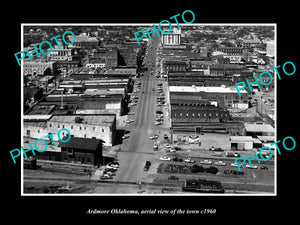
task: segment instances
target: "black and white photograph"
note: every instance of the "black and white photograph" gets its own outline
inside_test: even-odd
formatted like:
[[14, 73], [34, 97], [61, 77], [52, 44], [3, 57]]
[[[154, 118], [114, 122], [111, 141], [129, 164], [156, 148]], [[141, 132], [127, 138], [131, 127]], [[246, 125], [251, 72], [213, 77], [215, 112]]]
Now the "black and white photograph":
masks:
[[[22, 64], [23, 80], [23, 147], [26, 153], [23, 158], [23, 194], [68, 194], [167, 195], [233, 195], [237, 194], [264, 195], [276, 194], [276, 166], [275, 125], [276, 103], [275, 99], [276, 77], [275, 71], [261, 75], [265, 71], [269, 71], [276, 66], [276, 24], [191, 24], [178, 26], [173, 23], [168, 25], [138, 24], [60, 25], [22, 24], [24, 51], [16, 55]], [[139, 33], [145, 36], [140, 39]]]
[[165, 218], [168, 223], [179, 222], [182, 218], [184, 223], [243, 223], [247, 221], [263, 223], [283, 218], [291, 220], [296, 216], [297, 207], [291, 204], [297, 200], [297, 179], [299, 159], [296, 145], [298, 129], [297, 87], [298, 45], [296, 5], [286, 2], [270, 4], [252, 1], [248, 2], [197, 2], [193, 5], [183, 2], [169, 2], [165, 5], [152, 2], [126, 2], [109, 4], [99, 3], [67, 2], [42, 4], [28, 3], [18, 7], [24, 12], [7, 14], [2, 20], [6, 25], [3, 34], [3, 75], [2, 87], [5, 91], [2, 98], [3, 156], [2, 183], [4, 198], [3, 220], [21, 218], [23, 223], [106, 223], [149, 222], [162, 223]]

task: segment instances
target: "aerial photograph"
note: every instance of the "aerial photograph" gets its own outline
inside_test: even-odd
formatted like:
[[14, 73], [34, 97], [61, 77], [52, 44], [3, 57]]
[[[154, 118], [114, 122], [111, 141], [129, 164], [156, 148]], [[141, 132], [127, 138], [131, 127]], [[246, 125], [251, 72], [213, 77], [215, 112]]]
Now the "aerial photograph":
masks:
[[[276, 24], [181, 24], [180, 28], [174, 23], [171, 30], [166, 23], [160, 30], [152, 24], [21, 24], [22, 51], [15, 56], [22, 70], [22, 151], [22, 162], [21, 195], [135, 195], [167, 196], [172, 195], [234, 195], [276, 195], [276, 149], [272, 143], [276, 141], [276, 77], [274, 68], [276, 64]], [[268, 70], [273, 77], [260, 75]], [[258, 160], [258, 155], [269, 160]], [[248, 159], [239, 164], [239, 159]]]

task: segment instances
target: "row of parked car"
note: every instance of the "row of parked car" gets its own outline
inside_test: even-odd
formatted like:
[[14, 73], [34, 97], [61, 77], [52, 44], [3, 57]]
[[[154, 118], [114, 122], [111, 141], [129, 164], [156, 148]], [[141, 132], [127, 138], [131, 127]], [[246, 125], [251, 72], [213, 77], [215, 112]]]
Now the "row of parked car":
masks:
[[100, 179], [113, 179], [113, 175], [114, 176], [116, 175], [116, 171], [117, 171], [119, 167], [119, 163], [116, 161], [112, 162], [109, 162], [111, 163], [107, 164]]
[[[172, 157], [164, 156], [159, 158], [161, 159], [159, 160], [164, 161], [169, 161], [182, 162], [191, 163], [195, 163], [195, 161], [190, 158], [183, 159], [176, 157]], [[212, 160], [210, 160], [205, 159], [198, 162], [201, 164], [211, 165], [213, 164], [219, 166], [226, 166], [226, 163], [222, 161], [215, 161], [214, 164]], [[245, 167], [251, 169], [258, 169], [258, 166], [256, 165], [252, 165], [252, 166], [247, 164]], [[263, 170], [268, 170], [268, 168], [267, 166], [263, 166], [259, 168]], [[234, 163], [229, 164], [233, 167], [237, 167], [237, 165], [238, 164]]]

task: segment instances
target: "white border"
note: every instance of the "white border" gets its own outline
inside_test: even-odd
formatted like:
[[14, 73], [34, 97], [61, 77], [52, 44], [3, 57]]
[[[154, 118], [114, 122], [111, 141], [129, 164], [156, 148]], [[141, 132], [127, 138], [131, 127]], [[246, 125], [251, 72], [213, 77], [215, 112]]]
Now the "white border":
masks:
[[[36, 194], [28, 193], [24, 193], [23, 174], [23, 154], [21, 154], [21, 196], [200, 196], [198, 197], [205, 196], [277, 196], [277, 152], [275, 151], [274, 170], [275, 174], [274, 181], [274, 193], [266, 194], [267, 193], [247, 194], [226, 194], [226, 192], [223, 194], [202, 194], [204, 193], [194, 194], [190, 193], [184, 194], [122, 194], [118, 193], [114, 194], [86, 194], [88, 193], [80, 194], [44, 194], [34, 193]], [[149, 26], [158, 25], [158, 23], [21, 23], [21, 51], [23, 51], [23, 38], [24, 26]], [[275, 67], [277, 64], [277, 23], [192, 23], [190, 24], [180, 24], [180, 26], [274, 26], [275, 60], [274, 58]], [[21, 142], [23, 145], [23, 85], [24, 87], [23, 78], [23, 61], [21, 61], [21, 125]], [[277, 76], [273, 76], [275, 77], [275, 87], [274, 91], [275, 97], [275, 133], [275, 138], [277, 141]], [[178, 25], [175, 23], [171, 23], [173, 27], [173, 25]]]

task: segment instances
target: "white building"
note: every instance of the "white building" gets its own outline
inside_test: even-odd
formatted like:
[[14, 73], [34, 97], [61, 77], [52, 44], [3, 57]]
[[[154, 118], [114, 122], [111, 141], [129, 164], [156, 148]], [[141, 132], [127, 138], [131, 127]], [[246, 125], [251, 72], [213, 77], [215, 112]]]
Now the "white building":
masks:
[[267, 56], [272, 57], [276, 56], [275, 55], [275, 44], [274, 40], [272, 40], [266, 43], [266, 48]]
[[[180, 45], [181, 41], [181, 29], [173, 28], [172, 29], [169, 33], [166, 34], [162, 33], [161, 34], [161, 40], [163, 45]], [[167, 32], [166, 30], [165, 32]]]
[[[56, 133], [53, 136], [54, 141], [58, 141], [57, 133], [60, 129], [64, 128], [68, 129], [71, 134], [75, 137], [89, 138], [93, 138], [100, 139], [104, 141], [104, 146], [112, 146], [113, 141], [115, 137], [116, 129], [116, 115], [24, 115], [23, 118], [24, 121], [23, 126], [23, 134], [25, 137], [36, 138], [42, 138], [47, 140], [51, 140], [49, 138], [45, 138], [45, 136], [51, 133]], [[61, 131], [61, 136], [67, 135], [67, 132]]]

